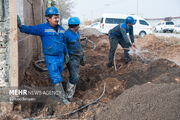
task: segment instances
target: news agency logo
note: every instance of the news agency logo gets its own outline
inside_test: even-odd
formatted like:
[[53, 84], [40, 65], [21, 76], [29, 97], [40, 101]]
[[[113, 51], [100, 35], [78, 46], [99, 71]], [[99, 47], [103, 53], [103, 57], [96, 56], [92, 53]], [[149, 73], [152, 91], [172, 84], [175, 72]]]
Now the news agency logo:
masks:
[[23, 88], [10, 87], [8, 88], [0, 88], [0, 102], [17, 101], [23, 102], [25, 101], [29, 102], [30, 101], [41, 102], [45, 102], [50, 101], [55, 102], [59, 101], [59, 96], [63, 95], [62, 94], [61, 91], [58, 91], [52, 88]]
[[14, 90], [9, 90], [9, 95], [15, 95], [13, 96], [24, 95], [24, 96], [28, 95], [28, 91], [27, 90], [23, 90], [13, 89]]
[[15, 89], [10, 89], [9, 91], [9, 95], [16, 96], [29, 96], [27, 95], [34, 96], [50, 96], [57, 95], [61, 95], [61, 91], [57, 91], [47, 90], [31, 90], [21, 89], [23, 90]]

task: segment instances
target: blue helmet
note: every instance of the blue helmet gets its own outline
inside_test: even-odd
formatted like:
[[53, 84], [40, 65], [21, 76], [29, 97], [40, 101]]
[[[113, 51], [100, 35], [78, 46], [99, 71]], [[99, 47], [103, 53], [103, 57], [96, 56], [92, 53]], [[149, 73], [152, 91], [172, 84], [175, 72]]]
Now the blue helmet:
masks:
[[126, 23], [135, 24], [136, 22], [133, 17], [129, 16], [126, 18]]
[[59, 15], [60, 14], [57, 8], [55, 7], [51, 7], [47, 8], [45, 12], [45, 16], [48, 17], [50, 15]]
[[71, 17], [70, 19], [69, 17], [68, 24], [71, 25], [79, 25], [80, 23], [80, 19], [77, 17]]

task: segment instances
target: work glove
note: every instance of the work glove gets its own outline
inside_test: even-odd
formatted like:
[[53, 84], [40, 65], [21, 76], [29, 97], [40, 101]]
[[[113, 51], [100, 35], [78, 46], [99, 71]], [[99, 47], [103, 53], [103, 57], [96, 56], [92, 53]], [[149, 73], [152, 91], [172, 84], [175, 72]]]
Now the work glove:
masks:
[[83, 54], [82, 60], [81, 58], [80, 64], [83, 66], [85, 66], [86, 62], [85, 56]]
[[18, 14], [17, 17], [17, 23], [19, 28], [21, 25], [21, 20]]
[[70, 60], [69, 55], [66, 55], [65, 58], [65, 64], [68, 64], [69, 60]]

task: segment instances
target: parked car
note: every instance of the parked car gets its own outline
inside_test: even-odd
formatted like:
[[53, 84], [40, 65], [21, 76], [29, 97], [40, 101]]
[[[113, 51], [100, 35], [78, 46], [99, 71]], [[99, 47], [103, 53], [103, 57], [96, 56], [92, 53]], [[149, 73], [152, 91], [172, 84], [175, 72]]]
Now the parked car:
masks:
[[164, 32], [162, 33], [168, 32], [168, 31], [172, 33], [173, 32], [175, 27], [174, 22], [170, 21], [163, 21], [161, 22], [157, 25], [154, 27], [154, 31], [157, 32]]
[[104, 14], [101, 20], [101, 23], [100, 28], [102, 29], [100, 29], [102, 33], [108, 34], [109, 30], [116, 26], [117, 25], [122, 23], [126, 21], [125, 20], [128, 16], [132, 16], [136, 21], [136, 24], [134, 26], [134, 34], [139, 36], [142, 37], [146, 35], [147, 34], [151, 34], [152, 32], [152, 28], [147, 21], [143, 18], [139, 16], [134, 15], [130, 15], [116, 14]]
[[175, 31], [174, 29], [175, 33], [180, 33], [180, 24], [175, 26]]

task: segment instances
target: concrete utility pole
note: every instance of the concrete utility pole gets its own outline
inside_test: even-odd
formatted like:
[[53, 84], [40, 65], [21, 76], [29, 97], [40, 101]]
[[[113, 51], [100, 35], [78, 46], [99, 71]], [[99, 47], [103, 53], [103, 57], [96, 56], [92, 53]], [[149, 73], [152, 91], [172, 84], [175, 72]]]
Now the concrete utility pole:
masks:
[[9, 23], [10, 21], [10, 32], [9, 36], [10, 42], [10, 49], [9, 53], [10, 65], [10, 76], [9, 74], [10, 81], [10, 85], [14, 87], [18, 87], [19, 82], [18, 79], [18, 45], [17, 30], [17, 13], [16, 0], [9, 0], [12, 2], [9, 2], [9, 7], [10, 19]]
[[1, 0], [0, 3], [0, 11], [1, 9], [0, 18], [0, 40], [0, 87], [6, 87], [11, 86], [18, 87], [18, 50], [17, 31], [17, 15], [16, 4], [16, 0]]

